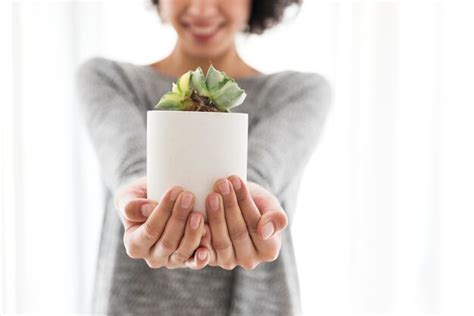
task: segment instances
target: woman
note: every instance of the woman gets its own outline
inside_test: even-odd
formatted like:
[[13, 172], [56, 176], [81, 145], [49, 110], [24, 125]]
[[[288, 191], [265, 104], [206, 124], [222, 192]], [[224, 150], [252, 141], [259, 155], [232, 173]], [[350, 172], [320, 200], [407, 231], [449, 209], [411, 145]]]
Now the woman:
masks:
[[[107, 193], [107, 208], [104, 218], [94, 296], [94, 312], [131, 315], [289, 315], [300, 314], [298, 280], [290, 230], [285, 228], [292, 222], [298, 188], [302, 173], [318, 141], [330, 105], [330, 89], [326, 79], [316, 74], [291, 71], [263, 74], [243, 61], [236, 50], [235, 39], [238, 32], [260, 33], [280, 21], [285, 7], [301, 1], [215, 0], [202, 1], [180, 0], [153, 0], [163, 21], [170, 23], [178, 35], [174, 49], [167, 57], [150, 65], [139, 65], [100, 58], [91, 59], [82, 65], [78, 73], [78, 88], [81, 101], [81, 114], [98, 156]], [[218, 180], [206, 200], [208, 220], [205, 224], [201, 213], [192, 210], [195, 196], [180, 186], [171, 187], [158, 202], [146, 199], [146, 115], [180, 75], [199, 66], [206, 72], [210, 64], [234, 78], [248, 96], [244, 103], [232, 110], [249, 114], [248, 167], [247, 182], [234, 175]], [[217, 210], [212, 208], [216, 200]]]

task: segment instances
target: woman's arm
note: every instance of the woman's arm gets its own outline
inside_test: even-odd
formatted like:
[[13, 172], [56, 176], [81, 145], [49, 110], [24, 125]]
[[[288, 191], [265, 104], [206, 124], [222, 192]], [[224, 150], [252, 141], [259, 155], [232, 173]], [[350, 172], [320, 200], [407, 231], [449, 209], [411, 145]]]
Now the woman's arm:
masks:
[[93, 58], [82, 64], [77, 73], [76, 81], [79, 100], [79, 110], [80, 118], [85, 126], [92, 143], [95, 149], [104, 181], [111, 192], [115, 193], [119, 187], [140, 177], [146, 175], [146, 131], [144, 117], [125, 77], [113, 62], [102, 58]]
[[[196, 258], [193, 253], [198, 250], [205, 225], [201, 214], [191, 211], [194, 200], [194, 196], [191, 205], [179, 203], [184, 199], [183, 193], [173, 197], [170, 191], [166, 192], [160, 201], [148, 200], [146, 192], [146, 138], [145, 117], [146, 109], [139, 109], [140, 105], [129, 85], [127, 79], [114, 63], [105, 59], [95, 58], [83, 64], [77, 73], [77, 83], [80, 102], [80, 113], [96, 152], [105, 184], [113, 194], [115, 208], [125, 228], [124, 243], [128, 255], [132, 258], [145, 260], [151, 268], [165, 267], [169, 268], [188, 267], [194, 269], [202, 269], [210, 258]], [[205, 248], [200, 250], [197, 254], [208, 254]]]
[[250, 130], [248, 144], [249, 148], [248, 161], [248, 180], [259, 184], [278, 197], [282, 194], [291, 180], [302, 172], [310, 158], [319, 140], [330, 108], [331, 98], [331, 89], [327, 81], [317, 74], [293, 72], [283, 78], [274, 78], [278, 81], [273, 84], [269, 95], [264, 97], [265, 104], [258, 115], [259, 119], [255, 126]]
[[[260, 115], [260, 120], [250, 130], [247, 183], [235, 175], [217, 181], [214, 186], [214, 192], [208, 195], [206, 205], [211, 238], [203, 243], [209, 248], [211, 256], [210, 265], [230, 269], [238, 265], [246, 269], [254, 269], [259, 263], [272, 261], [277, 258], [281, 247], [281, 233], [288, 225], [288, 210], [283, 209], [278, 199], [288, 183], [302, 172], [316, 145], [329, 109], [330, 101], [330, 87], [322, 77], [315, 75], [299, 75], [291, 80], [280, 80], [272, 89], [274, 96], [266, 98], [269, 102]], [[212, 200], [215, 196], [217, 202], [215, 210], [212, 209]], [[224, 188], [230, 186], [230, 191]]]

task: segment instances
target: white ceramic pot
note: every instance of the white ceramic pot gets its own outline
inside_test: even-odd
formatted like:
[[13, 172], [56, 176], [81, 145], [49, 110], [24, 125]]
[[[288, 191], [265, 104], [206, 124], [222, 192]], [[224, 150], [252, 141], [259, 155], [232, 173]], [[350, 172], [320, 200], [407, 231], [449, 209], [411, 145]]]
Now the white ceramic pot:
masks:
[[168, 189], [176, 184], [193, 193], [195, 197], [194, 210], [206, 213], [205, 201], [208, 194], [213, 191], [213, 185], [217, 179], [234, 174], [247, 181], [247, 151], [248, 129], [248, 113], [205, 112], [152, 110], [147, 112], [147, 198], [158, 201]]

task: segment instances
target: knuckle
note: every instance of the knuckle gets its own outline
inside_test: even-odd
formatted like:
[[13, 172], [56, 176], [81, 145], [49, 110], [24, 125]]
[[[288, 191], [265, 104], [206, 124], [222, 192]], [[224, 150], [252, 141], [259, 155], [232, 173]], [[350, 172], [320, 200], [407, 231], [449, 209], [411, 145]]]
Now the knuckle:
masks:
[[249, 239], [249, 234], [247, 228], [238, 228], [240, 229], [230, 230], [229, 229], [229, 234], [233, 242], [237, 242], [248, 241]]
[[247, 259], [240, 263], [240, 266], [246, 270], [252, 270], [256, 267], [257, 263], [253, 260], [251, 259]]
[[190, 254], [186, 251], [182, 249], [178, 249], [172, 253], [172, 258], [176, 261], [182, 263], [184, 262], [191, 257], [191, 254]]
[[155, 269], [163, 267], [163, 265], [161, 261], [153, 258], [146, 258], [145, 261], [147, 264], [149, 268]]
[[146, 238], [151, 240], [152, 239], [156, 238], [158, 236], [158, 232], [156, 228], [148, 221], [147, 221], [143, 223], [143, 233]]
[[171, 241], [167, 239], [163, 239], [159, 241], [156, 246], [157, 248], [158, 255], [163, 257], [168, 256], [175, 250], [175, 247]]
[[212, 243], [214, 248], [217, 252], [221, 252], [230, 248], [232, 248], [232, 245], [230, 241], [224, 240], [220, 240], [218, 241], [213, 241]]
[[231, 262], [225, 262], [221, 264], [221, 268], [222, 268], [226, 270], [233, 270], [236, 266], [236, 264]]

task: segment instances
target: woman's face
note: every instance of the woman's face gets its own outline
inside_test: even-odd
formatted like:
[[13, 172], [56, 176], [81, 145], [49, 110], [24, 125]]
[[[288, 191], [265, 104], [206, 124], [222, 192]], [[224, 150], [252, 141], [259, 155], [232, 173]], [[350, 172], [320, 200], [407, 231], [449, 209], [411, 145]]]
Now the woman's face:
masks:
[[178, 45], [188, 54], [198, 58], [211, 58], [219, 55], [225, 52], [233, 46], [236, 34], [244, 29], [247, 23], [249, 17], [251, 0], [160, 0], [159, 9], [161, 18], [172, 25], [176, 31], [178, 36]]

